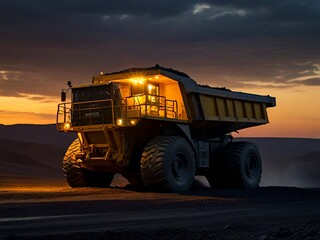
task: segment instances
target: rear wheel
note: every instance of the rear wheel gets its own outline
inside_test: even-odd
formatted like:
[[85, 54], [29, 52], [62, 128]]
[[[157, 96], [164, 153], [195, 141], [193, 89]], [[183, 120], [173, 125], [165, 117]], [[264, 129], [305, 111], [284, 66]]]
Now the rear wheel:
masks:
[[141, 162], [141, 173], [144, 184], [147, 188], [149, 188], [161, 191], [180, 192], [188, 191], [193, 181], [196, 166], [194, 153], [190, 145], [183, 137], [173, 136], [162, 136], [152, 139], [146, 146], [143, 152]]
[[114, 173], [110, 173], [93, 171], [81, 168], [77, 158], [77, 154], [81, 153], [81, 147], [79, 139], [76, 139], [69, 147], [63, 159], [63, 170], [66, 177], [68, 183], [72, 188], [81, 187], [109, 187], [113, 179]]
[[259, 151], [257, 147], [254, 143], [248, 142], [233, 142], [228, 144], [221, 154], [215, 159], [213, 159], [214, 164], [215, 163], [211, 169], [210, 173], [206, 176], [211, 187], [249, 188], [254, 188], [258, 187], [261, 179], [262, 171], [262, 164], [261, 157]]

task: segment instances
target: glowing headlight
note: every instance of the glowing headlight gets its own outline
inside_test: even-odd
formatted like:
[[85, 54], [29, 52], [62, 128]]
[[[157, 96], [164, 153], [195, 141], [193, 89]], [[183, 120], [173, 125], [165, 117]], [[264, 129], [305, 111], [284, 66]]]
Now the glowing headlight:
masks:
[[137, 124], [136, 123], [136, 120], [130, 120], [130, 124], [133, 125]]
[[123, 120], [121, 119], [117, 119], [116, 123], [119, 127], [120, 126], [123, 124]]
[[71, 123], [69, 122], [65, 122], [63, 127], [65, 131], [66, 131], [70, 130], [71, 126]]

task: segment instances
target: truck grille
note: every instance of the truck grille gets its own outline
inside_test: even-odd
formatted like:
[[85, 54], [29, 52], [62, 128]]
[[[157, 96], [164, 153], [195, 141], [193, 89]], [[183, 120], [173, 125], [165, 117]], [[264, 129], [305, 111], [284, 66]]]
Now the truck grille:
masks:
[[98, 125], [101, 124], [113, 124], [114, 121], [113, 116], [113, 112], [112, 101], [113, 100], [109, 99], [108, 100], [104, 100], [88, 102], [78, 103], [73, 103], [72, 108], [72, 118], [71, 116], [72, 122], [72, 126]]

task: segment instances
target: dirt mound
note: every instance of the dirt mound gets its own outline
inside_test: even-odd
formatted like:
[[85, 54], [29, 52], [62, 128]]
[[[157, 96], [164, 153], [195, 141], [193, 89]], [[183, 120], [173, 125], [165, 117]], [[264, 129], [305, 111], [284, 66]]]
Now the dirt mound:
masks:
[[0, 139], [0, 162], [1, 166], [0, 171], [0, 175], [3, 176], [5, 175], [12, 176], [16, 175], [20, 177], [25, 176], [36, 177], [40, 176], [45, 177], [62, 177], [61, 168], [61, 160], [64, 154], [65, 148], [61, 146], [56, 146], [45, 144], [31, 143], [9, 140], [4, 139]]

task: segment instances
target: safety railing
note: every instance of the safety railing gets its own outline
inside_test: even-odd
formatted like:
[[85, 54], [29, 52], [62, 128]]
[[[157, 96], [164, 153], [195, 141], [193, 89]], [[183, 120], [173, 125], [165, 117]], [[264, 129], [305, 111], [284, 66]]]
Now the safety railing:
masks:
[[58, 104], [57, 117], [56, 121], [58, 130], [63, 130], [67, 121], [72, 127], [79, 126], [113, 124], [117, 124], [118, 119], [125, 122], [125, 119], [139, 118], [145, 116], [164, 118], [178, 118], [178, 105], [176, 100], [168, 100], [163, 96], [161, 96], [146, 94], [128, 97], [123, 100], [112, 100], [112, 99], [92, 101], [72, 103], [71, 102]]
[[64, 130], [64, 124], [68, 122], [70, 123], [71, 121], [71, 103], [69, 102], [65, 103], [62, 103], [58, 104], [58, 106], [56, 118], [56, 125], [58, 130]]
[[125, 99], [125, 117], [129, 119], [132, 118], [138, 118], [142, 116], [160, 117], [165, 118], [178, 118], [178, 105], [176, 100], [167, 100], [166, 97], [157, 95], [147, 94], [142, 94], [140, 95], [130, 96]]

